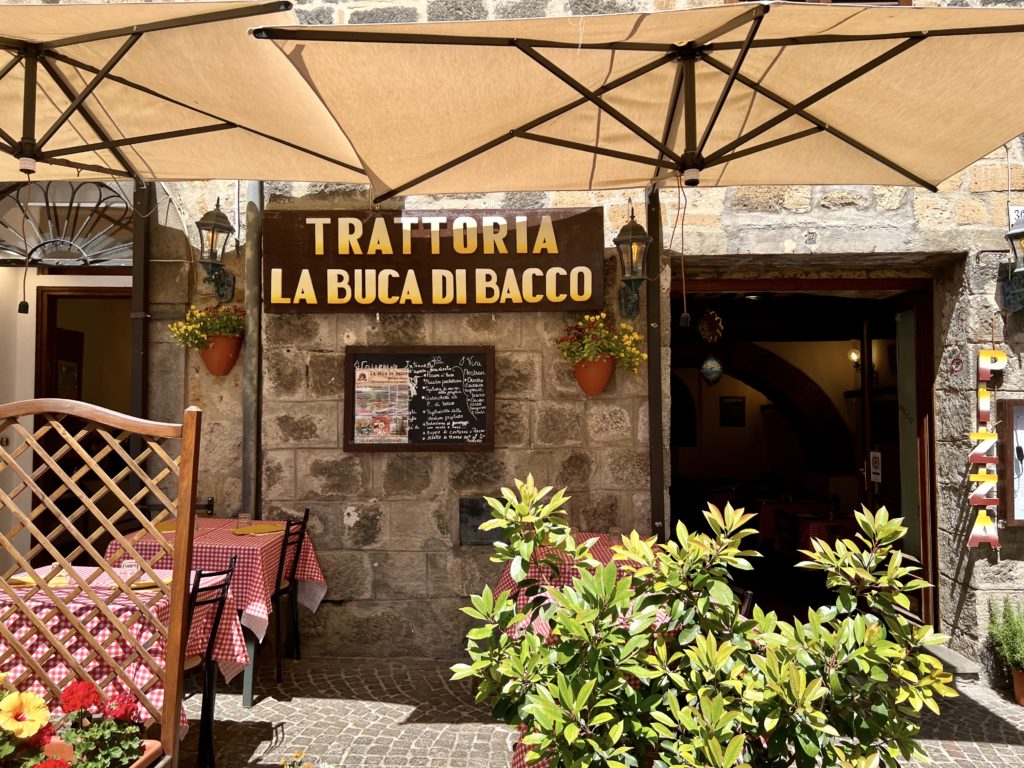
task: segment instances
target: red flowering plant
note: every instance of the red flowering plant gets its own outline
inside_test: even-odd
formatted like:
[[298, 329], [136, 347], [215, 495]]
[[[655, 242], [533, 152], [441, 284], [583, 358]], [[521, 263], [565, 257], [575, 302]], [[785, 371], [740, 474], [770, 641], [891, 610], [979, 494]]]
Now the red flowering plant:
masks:
[[115, 693], [104, 702], [101, 694], [94, 684], [83, 681], [76, 681], [66, 688], [61, 697], [61, 708], [68, 717], [61, 734], [62, 738], [75, 749], [75, 768], [118, 768], [129, 765], [140, 757], [143, 751], [137, 701], [129, 692]]

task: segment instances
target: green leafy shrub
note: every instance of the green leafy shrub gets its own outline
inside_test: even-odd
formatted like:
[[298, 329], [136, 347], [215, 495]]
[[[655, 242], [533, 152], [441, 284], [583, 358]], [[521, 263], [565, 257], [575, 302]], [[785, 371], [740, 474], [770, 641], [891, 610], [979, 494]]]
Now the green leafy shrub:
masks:
[[992, 648], [1000, 662], [1010, 670], [1024, 669], [1024, 607], [1014, 605], [1008, 596], [1005, 596], [1002, 605], [998, 608], [990, 601], [989, 605], [990, 619], [988, 634]]
[[[856, 513], [861, 533], [832, 545], [815, 540], [802, 567], [824, 572], [836, 602], [808, 612], [806, 621], [785, 622], [755, 606], [750, 617], [742, 617], [731, 584], [733, 570], [750, 569], [755, 552], [742, 548], [753, 516], [727, 505], [723, 511], [710, 505], [704, 515], [712, 533], [694, 533], [678, 525], [675, 540], [660, 546], [634, 532], [614, 549], [626, 575], [619, 579], [614, 563], [600, 567], [588, 555], [592, 542], [577, 543], [568, 531], [564, 491], [536, 487], [531, 477], [502, 492], [503, 500], [487, 499], [494, 516], [481, 527], [505, 531], [491, 560], [508, 564], [518, 587], [521, 609], [509, 591], [495, 596], [488, 587], [463, 610], [482, 624], [468, 633], [470, 663], [453, 666], [453, 679], [475, 677], [478, 701], [489, 703], [496, 718], [523, 729], [530, 762], [549, 758], [552, 768], [734, 768], [841, 766], [848, 768], [897, 767], [901, 758], [923, 757], [915, 738], [923, 708], [938, 712], [937, 698], [956, 695], [940, 663], [922, 648], [946, 640], [929, 628], [912, 626], [894, 608], [909, 605], [908, 593], [926, 587], [897, 548], [907, 529], [883, 509]], [[546, 546], [548, 566], [565, 567], [556, 552], [579, 566], [580, 574], [569, 588], [549, 588], [529, 578], [528, 566], [536, 549]], [[534, 619], [545, 619], [551, 633], [535, 631]]]

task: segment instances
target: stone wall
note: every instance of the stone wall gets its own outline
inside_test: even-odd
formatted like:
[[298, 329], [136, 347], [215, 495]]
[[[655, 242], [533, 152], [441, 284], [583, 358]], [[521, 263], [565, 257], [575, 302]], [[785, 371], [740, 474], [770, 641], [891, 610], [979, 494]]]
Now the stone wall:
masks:
[[[263, 510], [266, 517], [298, 516], [307, 506], [311, 511], [310, 532], [330, 585], [324, 604], [307, 626], [311, 651], [341, 655], [411, 655], [450, 658], [460, 654], [466, 617], [458, 611], [469, 595], [498, 578], [488, 545], [459, 544], [459, 498], [497, 494], [498, 488], [532, 472], [539, 483], [569, 487], [572, 524], [584, 530], [650, 530], [650, 515], [646, 372], [633, 376], [618, 372], [601, 398], [585, 398], [552, 342], [576, 313], [501, 313], [491, 314], [265, 315], [263, 330]], [[344, 404], [342, 362], [346, 345], [479, 344], [496, 347], [496, 450], [483, 453], [345, 453], [340, 446]], [[370, 207], [362, 192], [322, 191], [306, 197], [272, 197], [268, 207], [348, 209]], [[547, 204], [547, 196], [502, 196], [457, 201], [462, 208], [505, 208]], [[613, 304], [617, 270], [610, 250], [606, 259], [608, 304]], [[408, 200], [410, 208], [431, 205], [431, 200]], [[623, 223], [609, 212], [606, 224]]]

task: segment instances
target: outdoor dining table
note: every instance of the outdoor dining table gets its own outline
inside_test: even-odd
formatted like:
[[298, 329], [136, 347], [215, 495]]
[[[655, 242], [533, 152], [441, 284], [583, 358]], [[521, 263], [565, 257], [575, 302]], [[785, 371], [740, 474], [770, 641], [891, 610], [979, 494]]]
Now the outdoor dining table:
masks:
[[[256, 644], [263, 641], [268, 629], [272, 595], [275, 589], [284, 535], [284, 522], [279, 530], [267, 533], [239, 535], [235, 530], [246, 525], [246, 521], [218, 518], [196, 518], [193, 538], [192, 567], [204, 570], [225, 570], [233, 555], [236, 559], [231, 588], [245, 635], [250, 661], [243, 675], [243, 707], [251, 707], [253, 698], [253, 664]], [[315, 613], [326, 592], [327, 584], [309, 536], [304, 540], [296, 570], [298, 602]], [[161, 547], [151, 535], [140, 537], [133, 545], [140, 556], [149, 559], [159, 555]], [[115, 541], [107, 549], [107, 559], [122, 561], [128, 559]], [[154, 563], [155, 567], [170, 568], [172, 560], [169, 555]], [[169, 540], [173, 540], [173, 528], [160, 531]]]
[[[24, 587], [17, 585], [17, 573], [11, 582], [26, 608], [37, 617], [44, 617], [47, 628], [95, 681], [108, 681], [102, 688], [106, 696], [125, 691], [109, 666], [62, 613], [48, 595], [27, 582]], [[134, 641], [142, 646], [157, 665], [166, 665], [167, 646], [151, 620], [140, 613], [138, 605], [129, 596], [117, 589], [108, 575], [101, 574], [89, 585], [118, 621], [128, 628]], [[28, 651], [49, 680], [59, 682], [74, 677], [74, 671], [11, 597], [0, 594], [0, 612], [4, 626]], [[228, 593], [211, 654], [228, 682], [247, 666], [250, 660], [233, 596]], [[115, 641], [106, 645], [106, 652], [114, 663], [122, 667], [133, 684], [142, 692], [154, 711], [161, 711], [164, 701], [164, 684], [153, 668], [139, 656], [132, 642]], [[57, 597], [89, 634], [102, 644], [117, 633], [110, 619], [97, 609], [95, 602], [70, 579], [58, 581], [54, 579], [50, 586]], [[214, 622], [215, 605], [204, 605], [196, 609], [185, 647], [185, 657], [204, 655]], [[13, 653], [2, 671], [12, 680], [19, 680], [24, 673], [30, 672], [18, 687], [45, 696], [48, 691], [45, 680], [19, 655]], [[170, 617], [170, 599], [165, 596], [150, 603], [149, 611], [155, 620], [166, 625]], [[141, 722], [151, 720], [151, 711], [140, 701], [136, 712]], [[96, 571], [95, 567], [75, 567], [76, 572], [87, 579]], [[170, 581], [171, 570], [153, 570], [158, 579]], [[5, 639], [0, 636], [0, 658], [11, 650]], [[48, 574], [53, 566], [42, 566], [38, 572]], [[182, 708], [182, 725], [187, 728], [187, 721]]]

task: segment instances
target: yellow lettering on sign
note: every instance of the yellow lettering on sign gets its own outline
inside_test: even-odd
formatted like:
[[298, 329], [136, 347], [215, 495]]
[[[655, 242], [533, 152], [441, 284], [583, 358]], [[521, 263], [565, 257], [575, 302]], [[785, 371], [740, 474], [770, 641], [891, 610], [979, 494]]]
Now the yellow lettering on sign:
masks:
[[506, 272], [502, 287], [500, 299], [500, 303], [507, 303], [519, 304], [523, 303], [518, 281], [518, 277], [514, 269], [508, 268]]
[[546, 297], [549, 302], [558, 303], [565, 301], [567, 297], [566, 293], [559, 291], [557, 285], [557, 278], [561, 276], [565, 277], [567, 273], [565, 269], [560, 267], [553, 267], [547, 271], [546, 280]]
[[357, 303], [365, 305], [373, 303], [376, 299], [377, 279], [376, 270], [372, 269], [355, 271], [355, 299]]
[[390, 279], [399, 277], [399, 273], [395, 270], [391, 269], [385, 269], [380, 271], [378, 278], [377, 292], [380, 303], [388, 305], [394, 304], [398, 302], [398, 296], [393, 296], [390, 291]]
[[403, 215], [396, 218], [396, 222], [400, 223], [402, 230], [402, 251], [403, 255], [407, 255], [411, 254], [411, 227], [419, 221], [418, 217], [406, 216]]
[[361, 220], [357, 218], [346, 217], [338, 219], [338, 255], [361, 255], [362, 253], [358, 240], [363, 235], [363, 225]]
[[325, 251], [324, 247], [325, 239], [325, 227], [331, 223], [331, 218], [306, 218], [305, 223], [314, 225], [314, 253], [319, 256], [324, 255]]
[[423, 304], [421, 294], [415, 272], [407, 269], [406, 276], [400, 299], [401, 304], [409, 303], [419, 305]]
[[423, 225], [428, 225], [430, 229], [431, 247], [431, 255], [440, 255], [440, 226], [448, 220], [443, 216], [424, 216], [421, 221]]
[[544, 273], [541, 269], [535, 267], [531, 267], [524, 270], [522, 279], [523, 281], [522, 294], [523, 298], [526, 303], [537, 303], [543, 301], [544, 295], [536, 293], [535, 286], [535, 282], [536, 278], [543, 277]]
[[303, 269], [300, 274], [294, 295], [293, 300], [295, 304], [303, 303], [308, 304], [317, 304], [317, 299], [311, 276], [308, 269]]
[[456, 291], [456, 304], [465, 306], [468, 302], [467, 285], [467, 269], [458, 269], [455, 271]]
[[471, 254], [477, 251], [478, 243], [478, 233], [476, 219], [470, 216], [460, 216], [455, 219], [452, 225], [452, 246], [455, 252], [459, 254]]
[[431, 273], [432, 281], [432, 303], [438, 305], [444, 305], [452, 303], [455, 297], [454, 276], [450, 270], [440, 269], [433, 269]]
[[327, 304], [346, 304], [350, 302], [352, 297], [352, 292], [348, 270], [334, 269], [327, 269]]
[[500, 216], [484, 216], [482, 220], [482, 231], [483, 253], [487, 255], [497, 254], [507, 254], [508, 252], [504, 241], [507, 234], [507, 223], [505, 218]]
[[527, 217], [522, 215], [515, 216], [515, 228], [516, 250], [516, 254], [526, 254], [529, 252], [528, 241], [528, 236]]
[[495, 271], [491, 269], [475, 269], [476, 301], [477, 304], [492, 304], [497, 302], [500, 295], [500, 291], [497, 280], [497, 275]]
[[590, 269], [586, 267], [576, 267], [571, 270], [569, 277], [569, 286], [570, 298], [574, 301], [585, 301], [589, 300], [592, 294], [592, 273]]
[[374, 255], [378, 254], [393, 255], [393, 250], [389, 235], [384, 218], [375, 216], [373, 228], [366, 251], [367, 255]]
[[291, 298], [283, 296], [282, 289], [282, 269], [278, 268], [272, 268], [270, 278], [270, 292], [272, 304], [291, 304]]
[[547, 253], [550, 254], [558, 254], [558, 248], [552, 221], [550, 215], [544, 215], [541, 220], [533, 250], [533, 254]]

